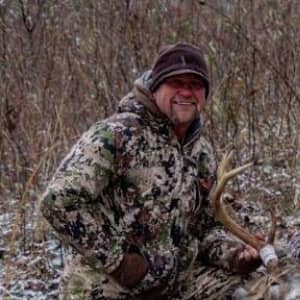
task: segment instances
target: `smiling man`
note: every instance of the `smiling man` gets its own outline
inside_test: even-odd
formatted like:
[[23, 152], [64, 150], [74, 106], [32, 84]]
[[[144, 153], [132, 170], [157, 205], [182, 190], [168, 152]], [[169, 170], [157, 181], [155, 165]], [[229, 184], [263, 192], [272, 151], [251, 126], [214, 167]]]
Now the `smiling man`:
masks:
[[228, 277], [235, 273], [246, 273], [255, 269], [260, 263], [257, 252], [249, 246], [235, 245], [212, 216], [208, 196], [215, 175], [216, 165], [211, 147], [201, 132], [200, 113], [206, 104], [210, 86], [208, 72], [201, 49], [189, 44], [182, 43], [165, 47], [159, 52], [152, 69], [144, 74], [135, 82], [133, 90], [121, 100], [117, 112], [107, 119], [98, 122], [84, 134], [58, 168], [42, 200], [41, 208], [44, 215], [66, 245], [71, 247], [71, 259], [66, 268], [62, 281], [61, 299], [207, 299], [221, 299], [217, 292], [223, 288], [218, 282], [223, 280], [229, 285]]
[[198, 76], [191, 74], [184, 74], [171, 77], [165, 80], [153, 94], [156, 103], [159, 110], [167, 116], [171, 121], [177, 137], [181, 140], [185, 137], [189, 127], [195, 119], [199, 118], [199, 114], [206, 102], [204, 80], [196, 77]]

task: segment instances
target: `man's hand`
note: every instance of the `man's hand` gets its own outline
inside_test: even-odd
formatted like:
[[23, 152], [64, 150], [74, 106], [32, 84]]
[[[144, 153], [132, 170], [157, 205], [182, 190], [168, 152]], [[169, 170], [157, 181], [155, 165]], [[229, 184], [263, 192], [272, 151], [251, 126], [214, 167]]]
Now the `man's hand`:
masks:
[[148, 271], [149, 267], [147, 261], [143, 256], [136, 253], [127, 253], [126, 255], [125, 253], [123, 260], [118, 268], [110, 274], [119, 284], [126, 287], [131, 288], [137, 285], [145, 276]]
[[[252, 247], [248, 245], [245, 245], [236, 249], [235, 248], [233, 259], [232, 266], [234, 270], [235, 271], [240, 274], [247, 274], [252, 272], [256, 270], [262, 263], [261, 259], [257, 250]], [[259, 234], [254, 235], [259, 239], [264, 240], [263, 236]]]
[[250, 273], [254, 271], [260, 266], [262, 262], [260, 258], [259, 254], [256, 249], [255, 249], [250, 246], [246, 245], [242, 250], [237, 251], [237, 255], [235, 259], [234, 260], [233, 265], [234, 271], [235, 271], [240, 274], [246, 274]]

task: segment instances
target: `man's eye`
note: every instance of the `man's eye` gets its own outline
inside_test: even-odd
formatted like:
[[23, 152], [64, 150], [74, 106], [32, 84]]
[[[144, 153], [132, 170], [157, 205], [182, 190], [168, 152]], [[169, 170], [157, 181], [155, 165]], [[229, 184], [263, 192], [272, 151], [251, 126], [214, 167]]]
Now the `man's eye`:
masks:
[[191, 82], [190, 85], [193, 89], [199, 89], [203, 88], [203, 83], [200, 81], [193, 81], [195, 82]]
[[199, 90], [203, 88], [204, 86], [202, 81], [197, 81], [199, 80], [193, 81], [187, 81], [189, 82], [182, 81], [178, 79], [179, 80], [173, 79], [169, 81], [167, 81], [168, 85], [176, 89], [183, 88], [187, 88], [195, 90]]
[[179, 88], [184, 85], [180, 80], [172, 80], [171, 83], [172, 86], [176, 88]]

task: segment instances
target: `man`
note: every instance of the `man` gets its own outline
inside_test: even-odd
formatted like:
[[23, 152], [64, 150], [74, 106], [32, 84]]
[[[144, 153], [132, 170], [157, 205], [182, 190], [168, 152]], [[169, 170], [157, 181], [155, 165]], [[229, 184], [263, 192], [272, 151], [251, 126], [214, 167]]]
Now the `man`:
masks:
[[194, 269], [211, 266], [215, 270], [232, 270], [240, 273], [251, 271], [259, 265], [258, 253], [252, 247], [232, 247], [232, 241], [213, 219], [207, 197], [211, 187], [216, 167], [211, 147], [201, 132], [200, 113], [206, 104], [210, 85], [207, 68], [201, 49], [188, 44], [181, 43], [163, 48], [154, 63], [152, 69], [136, 81], [132, 92], [122, 99], [117, 112], [109, 118], [97, 123], [83, 135], [59, 167], [42, 200], [41, 211], [66, 244], [72, 246], [73, 256], [63, 278], [62, 299], [189, 299], [205, 299], [203, 294], [188, 295], [195, 276]]

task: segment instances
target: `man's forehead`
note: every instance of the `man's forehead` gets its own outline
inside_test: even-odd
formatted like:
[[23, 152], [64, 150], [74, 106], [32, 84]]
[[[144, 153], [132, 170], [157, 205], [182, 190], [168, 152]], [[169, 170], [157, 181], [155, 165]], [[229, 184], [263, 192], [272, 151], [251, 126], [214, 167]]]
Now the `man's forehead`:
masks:
[[182, 74], [171, 76], [165, 79], [168, 80], [172, 79], [185, 80], [196, 80], [203, 81], [201, 77], [195, 74], [188, 73], [186, 74]]

